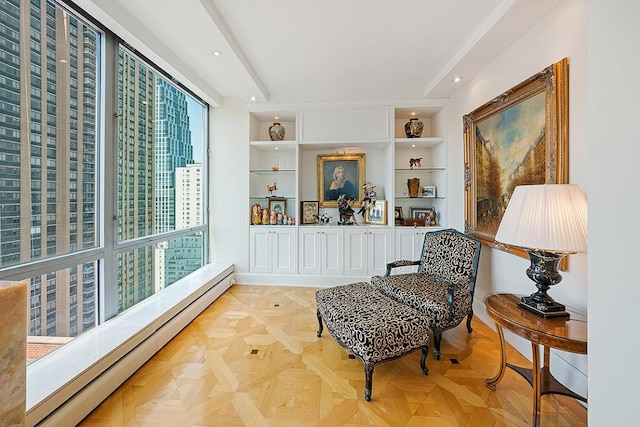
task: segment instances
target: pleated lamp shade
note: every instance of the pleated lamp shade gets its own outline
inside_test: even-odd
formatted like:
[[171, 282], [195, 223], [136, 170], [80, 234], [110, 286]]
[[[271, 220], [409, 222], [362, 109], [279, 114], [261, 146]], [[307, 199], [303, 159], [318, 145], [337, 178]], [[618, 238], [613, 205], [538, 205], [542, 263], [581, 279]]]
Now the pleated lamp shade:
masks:
[[566, 253], [587, 252], [587, 201], [578, 186], [569, 184], [544, 184], [542, 185], [527, 185], [517, 186], [513, 192], [496, 234], [495, 240], [505, 244], [550, 252]]

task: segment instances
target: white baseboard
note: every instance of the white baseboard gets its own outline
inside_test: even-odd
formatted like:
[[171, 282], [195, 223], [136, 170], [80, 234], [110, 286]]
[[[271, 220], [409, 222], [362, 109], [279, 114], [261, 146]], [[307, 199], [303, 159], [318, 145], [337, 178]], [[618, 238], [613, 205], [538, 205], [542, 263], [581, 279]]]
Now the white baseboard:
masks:
[[276, 286], [316, 287], [326, 287], [339, 285], [363, 281], [370, 282], [372, 276], [360, 276], [342, 275], [336, 276], [303, 274], [287, 274], [289, 275], [280, 274], [276, 275], [272, 274], [246, 273], [236, 273], [236, 283], [243, 285]]

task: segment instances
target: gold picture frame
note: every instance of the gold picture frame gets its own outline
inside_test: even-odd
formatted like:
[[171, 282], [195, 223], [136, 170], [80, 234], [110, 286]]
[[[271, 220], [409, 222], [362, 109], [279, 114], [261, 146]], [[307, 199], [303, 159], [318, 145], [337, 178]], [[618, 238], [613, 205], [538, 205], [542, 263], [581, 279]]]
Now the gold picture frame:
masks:
[[376, 200], [375, 204], [365, 211], [364, 224], [380, 225], [387, 225], [387, 200]]
[[465, 148], [464, 158], [465, 166], [465, 232], [472, 235], [485, 244], [527, 258], [526, 252], [520, 248], [497, 243], [494, 238], [502, 216], [514, 187], [525, 184], [568, 183], [568, 59], [564, 59], [549, 66], [463, 117]]
[[[319, 206], [323, 208], [337, 208], [337, 200], [340, 194], [345, 194], [346, 197], [355, 199], [353, 207], [359, 207], [364, 196], [365, 172], [365, 153], [358, 153], [356, 154], [330, 154], [332, 155], [321, 154], [317, 156], [317, 187]], [[341, 169], [345, 173], [341, 176], [338, 176]], [[342, 183], [341, 188], [336, 187]]]

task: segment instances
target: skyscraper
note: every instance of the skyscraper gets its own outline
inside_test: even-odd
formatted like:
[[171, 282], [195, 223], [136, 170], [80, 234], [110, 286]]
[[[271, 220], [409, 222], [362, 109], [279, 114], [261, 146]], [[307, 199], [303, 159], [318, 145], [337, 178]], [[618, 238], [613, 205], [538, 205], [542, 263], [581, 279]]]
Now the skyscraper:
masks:
[[[50, 257], [96, 246], [96, 135], [99, 33], [47, 0], [34, 1], [5, 0], [0, 7], [0, 209], [0, 266], [4, 267]], [[75, 336], [96, 325], [95, 286], [96, 263], [87, 263], [30, 278], [30, 335]]]
[[[118, 237], [120, 241], [153, 235], [155, 227], [155, 208], [154, 203], [155, 175], [155, 125], [156, 73], [139, 59], [121, 47], [119, 51], [118, 94], [118, 186], [117, 190], [118, 228]], [[118, 256], [117, 274], [118, 278], [118, 300], [119, 312], [154, 294], [154, 260], [152, 247], [144, 247], [135, 250], [124, 252]]]

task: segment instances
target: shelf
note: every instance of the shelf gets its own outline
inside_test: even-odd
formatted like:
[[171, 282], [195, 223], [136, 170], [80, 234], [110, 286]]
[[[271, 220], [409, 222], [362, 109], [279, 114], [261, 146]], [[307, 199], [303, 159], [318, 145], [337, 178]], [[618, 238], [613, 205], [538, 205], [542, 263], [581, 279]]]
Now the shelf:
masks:
[[267, 169], [253, 169], [255, 170], [250, 170], [251, 173], [259, 175], [278, 175], [276, 174], [288, 175], [295, 174], [296, 171], [292, 169], [281, 169], [277, 170]]
[[367, 149], [384, 149], [390, 145], [390, 141], [384, 141], [374, 142], [376, 141], [361, 142], [349, 140], [343, 141], [317, 142], [310, 141], [300, 142], [300, 149], [325, 150], [346, 151], [351, 152], [348, 148]]
[[397, 147], [402, 148], [406, 148], [410, 147], [414, 145], [421, 148], [429, 148], [444, 143], [444, 138], [440, 137], [424, 137], [422, 138], [395, 138], [395, 142]]
[[294, 199], [297, 197], [295, 196], [280, 195], [270, 196], [258, 196], [252, 195], [254, 196], [250, 196], [250, 199], [268, 199], [266, 200], [273, 199]]
[[407, 172], [415, 173], [424, 172], [435, 172], [444, 171], [447, 169], [443, 167], [422, 167], [420, 168], [396, 168], [395, 171], [398, 172], [402, 173]]
[[419, 199], [430, 200], [443, 200], [447, 197], [444, 196], [430, 197], [425, 197], [421, 196], [417, 197], [401, 196], [396, 196], [395, 199], [400, 200], [415, 200]]
[[298, 143], [294, 140], [272, 141], [268, 140], [256, 140], [250, 142], [250, 146], [262, 151], [294, 151]]

